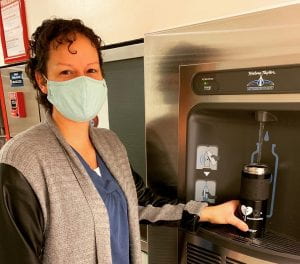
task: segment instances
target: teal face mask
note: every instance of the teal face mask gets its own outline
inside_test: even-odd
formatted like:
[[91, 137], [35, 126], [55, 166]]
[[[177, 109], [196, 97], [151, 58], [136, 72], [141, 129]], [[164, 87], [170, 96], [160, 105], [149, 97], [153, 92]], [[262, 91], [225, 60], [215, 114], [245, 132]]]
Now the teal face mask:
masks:
[[70, 80], [60, 82], [47, 80], [48, 92], [47, 98], [56, 108], [63, 116], [74, 121], [83, 122], [91, 120], [98, 114], [102, 107], [107, 97], [107, 88], [105, 80], [96, 80], [92, 78], [85, 76], [81, 76]]

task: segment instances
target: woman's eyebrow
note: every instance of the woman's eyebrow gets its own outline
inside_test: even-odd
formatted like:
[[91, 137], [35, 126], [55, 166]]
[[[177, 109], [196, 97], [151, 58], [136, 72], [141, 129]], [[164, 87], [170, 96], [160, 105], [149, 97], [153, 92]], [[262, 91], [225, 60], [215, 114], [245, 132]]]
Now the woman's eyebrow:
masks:
[[99, 62], [97, 60], [96, 62], [88, 63], [87, 66], [94, 64], [99, 64]]
[[60, 66], [68, 66], [73, 67], [73, 65], [72, 64], [64, 63], [58, 63], [55, 65]]
[[[55, 65], [57, 66], [64, 66], [75, 67], [71, 64], [65, 63], [60, 63], [60, 62]], [[89, 63], [86, 65], [88, 66], [95, 64], [98, 64], [99, 66], [99, 62], [97, 61]]]

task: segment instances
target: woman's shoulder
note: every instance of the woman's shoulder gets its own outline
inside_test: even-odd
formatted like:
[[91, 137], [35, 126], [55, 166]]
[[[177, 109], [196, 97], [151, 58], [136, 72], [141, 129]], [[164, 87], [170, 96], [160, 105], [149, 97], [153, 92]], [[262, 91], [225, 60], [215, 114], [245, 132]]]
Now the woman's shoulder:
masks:
[[0, 151], [0, 162], [4, 162], [13, 158], [20, 157], [29, 158], [30, 154], [38, 153], [43, 141], [47, 140], [47, 134], [49, 134], [49, 130], [47, 128], [46, 124], [42, 123], [30, 128], [18, 134], [7, 142], [3, 146]]

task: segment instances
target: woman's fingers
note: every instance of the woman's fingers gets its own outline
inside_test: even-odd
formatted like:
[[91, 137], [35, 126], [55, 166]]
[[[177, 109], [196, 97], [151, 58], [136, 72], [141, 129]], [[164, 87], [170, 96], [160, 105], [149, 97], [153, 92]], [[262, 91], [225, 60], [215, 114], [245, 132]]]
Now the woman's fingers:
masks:
[[215, 224], [230, 224], [245, 232], [249, 230], [247, 224], [235, 216], [235, 212], [237, 209], [239, 205], [239, 201], [237, 200], [232, 200], [216, 206], [210, 206], [202, 209], [202, 211], [200, 214], [200, 221], [208, 221]]
[[228, 222], [228, 224], [230, 224], [236, 227], [242, 231], [246, 232], [249, 229], [247, 224], [238, 218], [234, 215], [232, 215], [232, 216]]
[[237, 217], [235, 216], [235, 212], [240, 204], [238, 200], [232, 200], [228, 202], [232, 207], [232, 208], [229, 212], [228, 224], [230, 224], [236, 227], [242, 231], [246, 232], [249, 229], [247, 224], [243, 221]]

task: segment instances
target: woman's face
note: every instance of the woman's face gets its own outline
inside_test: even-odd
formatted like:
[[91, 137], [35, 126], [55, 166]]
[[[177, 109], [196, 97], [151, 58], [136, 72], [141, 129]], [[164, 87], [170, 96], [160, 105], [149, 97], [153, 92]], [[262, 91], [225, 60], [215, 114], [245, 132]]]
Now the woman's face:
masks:
[[76, 77], [83, 76], [87, 76], [99, 80], [103, 79], [99, 62], [98, 54], [96, 49], [88, 38], [83, 35], [76, 33], [76, 39], [69, 48], [69, 43], [64, 43], [57, 46], [55, 42], [50, 44], [49, 57], [47, 64], [47, 79], [54, 81], [63, 81], [72, 79]]

